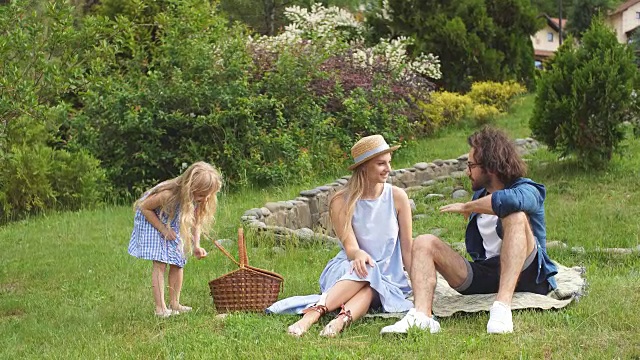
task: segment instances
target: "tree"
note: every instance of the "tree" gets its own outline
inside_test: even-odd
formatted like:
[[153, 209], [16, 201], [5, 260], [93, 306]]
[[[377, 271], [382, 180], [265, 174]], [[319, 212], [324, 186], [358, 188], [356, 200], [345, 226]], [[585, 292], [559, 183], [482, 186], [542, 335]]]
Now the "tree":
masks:
[[267, 35], [275, 35], [278, 29], [282, 28], [285, 24], [286, 20], [283, 15], [285, 8], [291, 6], [296, 5], [308, 8], [315, 3], [320, 3], [325, 6], [336, 6], [346, 8], [352, 10], [356, 10], [363, 1], [355, 0], [321, 0], [316, 1], [312, 0], [220, 0], [219, 5], [220, 9], [229, 17], [230, 21], [238, 21], [244, 23], [256, 32]]
[[576, 38], [580, 38], [583, 32], [589, 28], [593, 19], [600, 15], [605, 15], [611, 11], [614, 7], [614, 3], [613, 0], [574, 0], [573, 6], [570, 6], [567, 17], [567, 31]]
[[633, 85], [638, 75], [631, 50], [625, 45], [619, 44], [613, 31], [606, 26], [601, 18], [592, 23], [590, 28], [584, 33], [581, 46], [576, 46], [570, 37], [560, 48], [551, 63], [550, 69], [543, 73], [537, 88], [536, 100], [533, 117], [530, 121], [530, 126], [535, 137], [563, 156], [576, 155], [583, 167], [601, 167], [609, 162], [624, 136], [621, 125], [634, 112]]
[[458, 1], [388, 0], [388, 8], [383, 7], [386, 2], [381, 2], [380, 11], [367, 17], [377, 37], [389, 37], [406, 36], [415, 38], [416, 44], [414, 50], [418, 52], [432, 52], [441, 58], [443, 78], [439, 84], [448, 90], [457, 91], [469, 90], [472, 82], [485, 80], [502, 81], [512, 79], [531, 85], [534, 71], [533, 52], [529, 37], [536, 31], [536, 13], [527, 0], [468, 0]]

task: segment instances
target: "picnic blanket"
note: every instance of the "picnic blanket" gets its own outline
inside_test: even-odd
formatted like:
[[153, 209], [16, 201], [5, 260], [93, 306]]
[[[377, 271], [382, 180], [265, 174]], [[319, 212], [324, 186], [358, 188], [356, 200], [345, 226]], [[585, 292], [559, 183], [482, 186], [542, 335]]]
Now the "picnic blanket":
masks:
[[[557, 263], [558, 273], [555, 277], [557, 281], [557, 288], [546, 295], [522, 292], [514, 293], [511, 308], [516, 309], [536, 308], [541, 309], [561, 309], [584, 294], [586, 287], [585, 270], [581, 265], [569, 268]], [[471, 312], [488, 311], [495, 299], [495, 294], [462, 295], [452, 289], [439, 273], [432, 312], [439, 317], [447, 317], [459, 312]], [[365, 315], [369, 317], [391, 317], [402, 318], [405, 313], [375, 313]]]

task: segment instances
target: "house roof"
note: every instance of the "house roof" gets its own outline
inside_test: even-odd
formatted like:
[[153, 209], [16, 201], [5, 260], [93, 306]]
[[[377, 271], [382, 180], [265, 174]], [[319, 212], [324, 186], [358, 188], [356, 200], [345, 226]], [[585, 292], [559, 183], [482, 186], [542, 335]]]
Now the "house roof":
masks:
[[617, 7], [611, 14], [612, 15], [614, 15], [623, 12], [629, 8], [630, 7], [638, 3], [640, 3], [640, 0], [628, 0]]
[[[553, 18], [544, 13], [538, 16], [544, 18], [549, 26], [553, 29], [558, 32], [560, 31], [560, 19], [558, 18]], [[568, 19], [564, 18], [562, 20], [562, 29], [566, 29], [567, 20]], [[639, 2], [640, 2], [640, 0], [633, 0]]]

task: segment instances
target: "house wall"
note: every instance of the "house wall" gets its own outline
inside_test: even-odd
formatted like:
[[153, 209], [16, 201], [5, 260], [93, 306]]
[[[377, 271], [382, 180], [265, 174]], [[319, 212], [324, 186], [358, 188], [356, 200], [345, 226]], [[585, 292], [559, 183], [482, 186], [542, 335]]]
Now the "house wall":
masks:
[[612, 15], [607, 18], [606, 21], [613, 29], [615, 31], [618, 42], [623, 43], [627, 42], [626, 41], [626, 36], [623, 30], [622, 29], [622, 17], [623, 13], [619, 13]]
[[637, 3], [628, 8], [627, 10], [622, 13], [622, 37], [618, 36], [619, 41], [623, 43], [627, 43], [627, 38], [626, 33], [640, 26], [640, 19], [637, 19], [637, 13], [640, 12], [640, 3]]
[[605, 20], [615, 31], [618, 42], [625, 44], [628, 40], [627, 33], [632, 30], [640, 26], [640, 19], [637, 18], [637, 13], [640, 12], [640, 3], [636, 3], [624, 11], [610, 16]]
[[[559, 46], [559, 33], [547, 25], [545, 27], [538, 31], [535, 35], [531, 37], [531, 42], [532, 40], [534, 50], [538, 50], [549, 51], [555, 52]], [[549, 42], [547, 37], [549, 32], [553, 34], [553, 41]]]

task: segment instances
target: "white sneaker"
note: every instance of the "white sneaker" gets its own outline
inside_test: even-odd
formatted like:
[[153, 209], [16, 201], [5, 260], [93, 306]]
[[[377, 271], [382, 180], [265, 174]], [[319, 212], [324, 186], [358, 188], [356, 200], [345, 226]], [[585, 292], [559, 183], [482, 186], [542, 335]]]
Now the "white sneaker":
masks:
[[402, 334], [407, 333], [408, 329], [412, 327], [415, 327], [421, 330], [425, 330], [429, 329], [431, 333], [436, 333], [440, 331], [440, 324], [432, 317], [428, 317], [425, 313], [417, 312], [413, 307], [405, 316], [405, 317], [394, 324], [382, 328], [380, 334], [393, 333], [398, 333]]
[[498, 334], [513, 333], [513, 326], [512, 315], [511, 310], [509, 306], [499, 301], [495, 301], [490, 309], [490, 316], [489, 320], [487, 324], [487, 332], [490, 334]]

